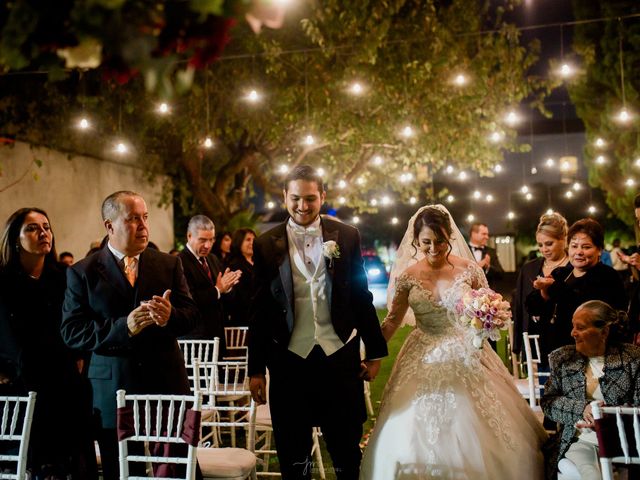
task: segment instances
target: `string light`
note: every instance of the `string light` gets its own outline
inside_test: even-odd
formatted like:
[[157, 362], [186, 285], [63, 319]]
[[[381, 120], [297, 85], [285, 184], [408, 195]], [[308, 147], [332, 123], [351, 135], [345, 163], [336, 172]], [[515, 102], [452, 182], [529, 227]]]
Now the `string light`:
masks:
[[413, 175], [410, 173], [402, 173], [399, 178], [400, 182], [405, 183], [409, 182], [413, 179]]
[[531, 167], [531, 173], [532, 175], [536, 175], [538, 172], [536, 167], [534, 166], [535, 167]]
[[475, 216], [474, 215], [470, 213], [467, 217], [467, 221], [469, 222], [473, 222], [475, 220]]
[[533, 197], [531, 193], [526, 193], [525, 198], [528, 201], [530, 201]]
[[208, 149], [213, 147], [213, 142], [211, 138], [207, 136], [203, 142], [203, 146]]
[[511, 220], [515, 218], [515, 213], [513, 211], [509, 211], [507, 215], [507, 217], [510, 221]]
[[281, 164], [279, 168], [279, 172], [282, 174], [287, 174], [289, 171], [289, 166], [285, 164]]
[[346, 188], [347, 184], [348, 183], [344, 180], [340, 180], [338, 183], [338, 188], [342, 189]]
[[114, 151], [117, 153], [122, 155], [128, 153], [128, 148], [126, 144], [122, 142], [118, 142], [115, 147]]
[[627, 178], [625, 181], [625, 185], [628, 187], [634, 187], [636, 182], [635, 181], [633, 178]]
[[453, 203], [455, 201], [455, 197], [451, 194], [447, 196], [447, 202], [449, 203]]
[[625, 108], [622, 108], [616, 116], [615, 119], [620, 123], [625, 124], [629, 122], [632, 118], [632, 114]]
[[506, 124], [510, 126], [514, 126], [518, 124], [520, 122], [520, 118], [518, 114], [514, 111], [509, 111], [506, 116], [504, 120]]
[[494, 198], [492, 194], [487, 194], [489, 195], [486, 195], [485, 199], [487, 203], [489, 203], [493, 202]]
[[497, 143], [501, 142], [504, 136], [504, 135], [502, 132], [496, 131], [490, 134], [489, 138], [492, 143]]
[[636, 159], [635, 162], [635, 166], [640, 168], [640, 157]]
[[352, 223], [356, 224], [360, 223], [360, 218], [358, 216], [354, 216], [352, 219]]
[[448, 174], [452, 174], [454, 171], [454, 167], [452, 165], [448, 165], [445, 170], [446, 173]]
[[548, 208], [545, 213], [548, 215], [552, 215], [554, 212], [555, 211], [551, 208]]
[[340, 204], [344, 205], [346, 202], [346, 198], [344, 196], [340, 196], [338, 200]]
[[410, 126], [405, 126], [402, 130], [402, 132], [401, 133], [403, 137], [408, 138], [412, 137], [414, 135], [414, 131], [412, 127]]
[[601, 165], [605, 164], [606, 162], [606, 158], [602, 155], [598, 155], [596, 159], [596, 164]]
[[529, 187], [527, 185], [523, 185], [520, 190], [523, 194], [527, 194], [529, 191]]
[[569, 162], [565, 160], [561, 163], [560, 168], [561, 171], [566, 171], [570, 170], [571, 166]]
[[326, 174], [325, 170], [321, 167], [317, 169], [316, 172], [318, 176], [322, 177]]
[[373, 198], [372, 200], [371, 198], [370, 205], [374, 207], [378, 205], [378, 203], [377, 199]]
[[410, 196], [409, 202], [411, 205], [415, 205], [417, 202], [417, 198], [413, 196], [411, 198]]
[[547, 158], [545, 165], [549, 168], [553, 167], [555, 164], [555, 162], [553, 158]]
[[391, 204], [392, 202], [391, 198], [389, 196], [385, 195], [381, 198], [381, 203], [386, 206]]
[[591, 214], [595, 213], [597, 209], [596, 208], [595, 206], [591, 205], [588, 208], [588, 212]]
[[601, 149], [605, 147], [606, 146], [606, 142], [601, 138], [597, 138], [594, 143], [594, 144], [596, 147]]
[[375, 166], [379, 166], [383, 164], [384, 163], [384, 159], [381, 156], [377, 155], [373, 157], [372, 162]]
[[569, 190], [565, 193], [566, 198], [568, 199], [572, 199], [573, 197], [573, 191]]
[[455, 76], [453, 80], [453, 83], [458, 86], [462, 86], [466, 85], [468, 81], [467, 77], [463, 74], [460, 73]]
[[354, 95], [359, 95], [363, 93], [364, 89], [362, 85], [358, 82], [354, 82], [351, 86], [349, 90]]
[[157, 110], [157, 112], [163, 115], [170, 113], [170, 108], [168, 104], [164, 102], [163, 102], [159, 104], [156, 110]]
[[473, 193], [473, 198], [475, 199], [479, 199], [481, 196], [481, 192], [477, 190], [476, 189]]
[[494, 167], [494, 171], [497, 173], [501, 173], [503, 170], [503, 169], [502, 165], [499, 164]]
[[306, 135], [304, 139], [304, 144], [308, 146], [311, 146], [315, 144], [315, 140], [313, 136], [311, 135]]
[[275, 207], [275, 203], [272, 201], [268, 201], [266, 205], [267, 209], [273, 209]]
[[572, 187], [574, 191], [580, 191], [582, 189], [582, 185], [578, 182], [575, 182]]
[[86, 130], [90, 128], [92, 126], [91, 125], [88, 119], [84, 117], [80, 119], [77, 125], [78, 128], [82, 130]]
[[366, 183], [366, 179], [365, 178], [361, 176], [356, 179], [356, 184], [360, 186], [364, 185]]
[[245, 99], [250, 102], [255, 103], [259, 101], [262, 97], [260, 93], [257, 90], [253, 89], [249, 91], [250, 92], [246, 95]]
[[392, 225], [397, 225], [399, 223], [399, 219], [396, 217], [392, 217], [391, 221]]
[[559, 74], [561, 78], [565, 79], [569, 78], [573, 75], [574, 71], [573, 67], [569, 64], [567, 63], [563, 63], [560, 68], [559, 70]]
[[467, 178], [467, 173], [464, 171], [460, 171], [458, 175], [458, 179], [462, 181], [465, 181]]

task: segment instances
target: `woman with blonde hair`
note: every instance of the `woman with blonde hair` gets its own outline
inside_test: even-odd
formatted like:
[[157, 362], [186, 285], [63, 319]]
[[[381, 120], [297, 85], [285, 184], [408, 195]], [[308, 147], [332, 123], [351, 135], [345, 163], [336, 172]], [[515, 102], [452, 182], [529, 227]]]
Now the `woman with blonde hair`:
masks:
[[557, 212], [541, 215], [536, 231], [536, 242], [541, 256], [525, 264], [521, 269], [517, 279], [516, 290], [512, 302], [512, 306], [514, 333], [512, 340], [512, 353], [520, 353], [522, 346], [522, 333], [527, 332], [531, 334], [541, 334], [541, 347], [544, 352], [543, 358], [546, 364], [546, 357], [549, 352], [544, 343], [547, 333], [545, 326], [547, 322], [539, 316], [531, 316], [525, 308], [525, 301], [527, 297], [534, 289], [534, 281], [539, 277], [549, 277], [556, 268], [564, 266], [568, 263], [567, 246], [567, 235], [568, 227], [566, 219]]

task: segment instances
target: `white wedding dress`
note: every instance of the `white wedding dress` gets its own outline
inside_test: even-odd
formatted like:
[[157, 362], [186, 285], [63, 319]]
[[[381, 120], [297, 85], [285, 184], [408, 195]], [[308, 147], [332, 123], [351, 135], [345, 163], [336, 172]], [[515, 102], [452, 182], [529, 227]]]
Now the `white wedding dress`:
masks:
[[394, 309], [409, 305], [415, 315], [416, 327], [408, 336], [399, 354], [385, 390], [379, 415], [363, 458], [360, 480], [433, 479], [505, 480], [540, 479], [544, 477], [543, 457], [540, 448], [546, 437], [545, 431], [513, 384], [512, 377], [486, 341], [482, 349], [475, 348], [467, 330], [458, 324], [450, 312], [467, 289], [486, 287], [486, 280], [480, 268], [473, 262], [447, 284], [440, 285], [436, 293], [426, 290], [417, 279], [405, 273], [398, 277], [393, 307], [385, 321], [400, 324], [401, 319], [394, 319]]

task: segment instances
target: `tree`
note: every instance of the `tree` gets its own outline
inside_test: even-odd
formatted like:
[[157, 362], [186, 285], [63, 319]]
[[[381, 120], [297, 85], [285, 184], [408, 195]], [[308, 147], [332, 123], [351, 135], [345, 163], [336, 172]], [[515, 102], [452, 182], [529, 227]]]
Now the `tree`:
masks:
[[[576, 20], [599, 18], [608, 18], [608, 21], [579, 24], [575, 26], [573, 49], [581, 57], [583, 74], [569, 85], [569, 92], [578, 115], [584, 122], [588, 141], [584, 151], [591, 185], [602, 189], [607, 203], [613, 213], [630, 226], [634, 225], [633, 199], [638, 189], [628, 187], [625, 180], [637, 175], [639, 165], [635, 162], [640, 154], [640, 137], [637, 130], [640, 83], [637, 72], [640, 61], [640, 22], [635, 18], [618, 21], [619, 17], [640, 13], [640, 5], [632, 0], [612, 2], [603, 0], [595, 1], [574, 0], [574, 11]], [[633, 112], [635, 107], [635, 120], [626, 125], [616, 121], [615, 117], [623, 106], [620, 70], [620, 40], [623, 53], [624, 89], [627, 107]], [[604, 147], [597, 146], [596, 141], [599, 137], [607, 143]], [[601, 164], [597, 159], [602, 155], [607, 163]]]
[[[449, 164], [491, 175], [492, 167], [502, 160], [503, 148], [524, 149], [516, 143], [516, 132], [501, 122], [506, 112], [525, 100], [542, 111], [542, 100], [551, 85], [526, 73], [536, 60], [537, 45], [521, 46], [517, 29], [502, 22], [502, 10], [491, 10], [488, 1], [453, 0], [445, 3], [432, 0], [399, 0], [392, 2], [348, 2], [325, 0], [298, 12], [300, 28], [291, 27], [252, 36], [245, 25], [237, 26], [222, 59], [196, 75], [192, 89], [174, 105], [174, 114], [162, 118], [152, 111], [154, 100], [139, 81], [115, 89], [101, 83], [77, 100], [75, 107], [93, 102], [110, 121], [110, 131], [114, 133], [120, 115], [124, 131], [137, 127], [134, 143], [140, 159], [151, 176], [162, 172], [172, 178], [171, 188], [185, 213], [200, 210], [224, 225], [246, 208], [256, 188], [275, 198], [280, 197], [281, 169], [305, 162], [325, 169], [330, 201], [337, 206], [343, 204], [363, 210], [371, 209], [370, 200], [384, 195], [406, 203], [412, 195], [434, 200], [433, 173]], [[56, 89], [82, 92], [83, 80], [75, 78]], [[80, 149], [77, 132], [67, 140], [67, 150]], [[203, 148], [202, 140], [210, 134], [216, 146], [210, 150]], [[263, 97], [258, 103], [246, 98], [251, 88]], [[27, 138], [33, 138], [36, 122], [30, 116]], [[501, 143], [493, 143], [488, 136], [494, 132], [505, 136]], [[99, 140], [83, 147], [103, 151]], [[5, 121], [14, 122], [21, 115], [5, 113]], [[465, 85], [454, 84], [455, 75], [464, 75]], [[351, 89], [356, 81], [363, 87], [360, 95]], [[24, 110], [29, 103], [23, 101], [13, 108]], [[52, 99], [49, 94], [38, 108]], [[312, 134], [314, 143], [303, 141]], [[382, 163], [372, 161], [378, 155]]]

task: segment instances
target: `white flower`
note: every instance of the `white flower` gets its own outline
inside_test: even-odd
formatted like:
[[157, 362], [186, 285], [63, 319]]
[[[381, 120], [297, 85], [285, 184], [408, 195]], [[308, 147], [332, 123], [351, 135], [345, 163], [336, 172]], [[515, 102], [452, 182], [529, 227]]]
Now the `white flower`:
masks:
[[331, 261], [335, 258], [340, 258], [340, 252], [339, 247], [335, 241], [331, 240], [329, 241], [323, 242], [322, 247], [323, 256], [331, 260]]

